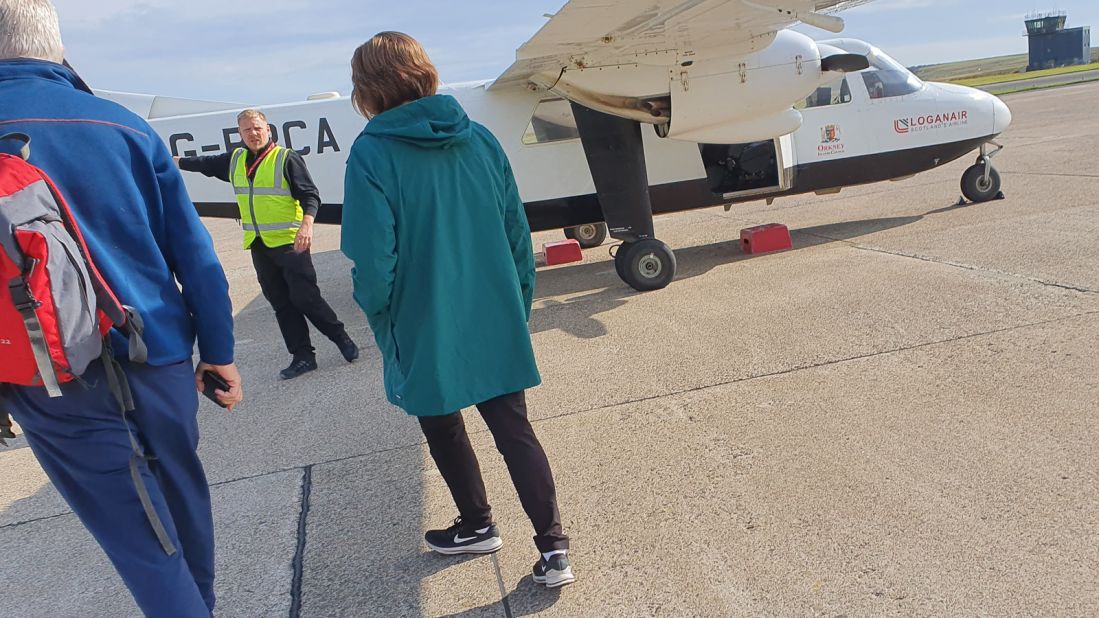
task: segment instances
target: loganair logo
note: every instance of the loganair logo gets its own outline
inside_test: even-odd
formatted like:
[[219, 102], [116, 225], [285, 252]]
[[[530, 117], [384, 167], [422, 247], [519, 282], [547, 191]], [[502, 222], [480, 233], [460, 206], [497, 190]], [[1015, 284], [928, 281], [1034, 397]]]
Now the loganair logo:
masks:
[[944, 113], [923, 115], [914, 117], [895, 119], [893, 123], [895, 132], [899, 134], [905, 134], [965, 125], [968, 123], [968, 110], [961, 110]]

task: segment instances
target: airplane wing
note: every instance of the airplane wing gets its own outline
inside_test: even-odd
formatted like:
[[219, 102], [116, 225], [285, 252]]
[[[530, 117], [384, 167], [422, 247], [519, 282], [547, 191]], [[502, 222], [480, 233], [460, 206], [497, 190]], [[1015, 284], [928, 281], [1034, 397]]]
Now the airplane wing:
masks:
[[537, 34], [518, 49], [515, 62], [489, 88], [498, 88], [525, 84], [531, 77], [541, 74], [556, 76], [566, 69], [639, 63], [672, 64], [678, 59], [709, 53], [740, 55], [766, 47], [775, 32], [799, 21], [835, 32], [842, 30], [842, 20], [828, 14], [872, 1], [864, 0], [570, 0]]

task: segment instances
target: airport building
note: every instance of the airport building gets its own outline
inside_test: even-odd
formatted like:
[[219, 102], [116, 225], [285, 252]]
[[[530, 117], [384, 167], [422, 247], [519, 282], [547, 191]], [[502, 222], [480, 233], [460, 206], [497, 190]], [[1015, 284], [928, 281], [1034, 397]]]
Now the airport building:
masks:
[[1089, 27], [1064, 28], [1068, 16], [1063, 11], [1034, 15], [1025, 20], [1029, 45], [1029, 60], [1027, 71], [1039, 70], [1071, 65], [1086, 64], [1090, 62], [1091, 47]]

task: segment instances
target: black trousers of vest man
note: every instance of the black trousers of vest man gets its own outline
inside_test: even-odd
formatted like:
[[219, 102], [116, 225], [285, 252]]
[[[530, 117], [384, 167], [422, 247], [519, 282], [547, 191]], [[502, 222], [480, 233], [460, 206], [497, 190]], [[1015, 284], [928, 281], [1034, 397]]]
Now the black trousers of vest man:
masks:
[[252, 258], [262, 292], [275, 311], [277, 321], [288, 350], [295, 359], [315, 359], [315, 354], [306, 319], [329, 339], [338, 345], [348, 339], [345, 327], [322, 296], [318, 286], [316, 272], [312, 262], [310, 252], [296, 253], [291, 245], [269, 248], [258, 238], [251, 246]]

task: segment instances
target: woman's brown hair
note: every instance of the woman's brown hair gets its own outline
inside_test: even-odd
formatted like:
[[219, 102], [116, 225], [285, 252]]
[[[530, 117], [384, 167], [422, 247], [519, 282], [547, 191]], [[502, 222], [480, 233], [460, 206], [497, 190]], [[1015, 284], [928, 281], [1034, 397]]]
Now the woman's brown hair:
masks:
[[368, 118], [408, 102], [435, 94], [438, 86], [438, 74], [422, 46], [413, 38], [403, 33], [387, 31], [379, 33], [356, 49], [351, 60], [353, 89], [352, 100], [354, 107], [362, 114]]

